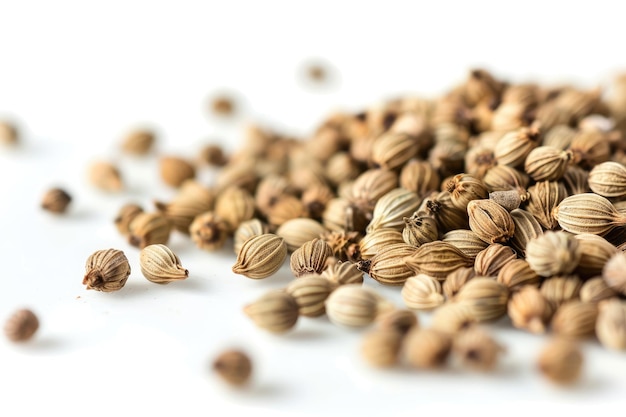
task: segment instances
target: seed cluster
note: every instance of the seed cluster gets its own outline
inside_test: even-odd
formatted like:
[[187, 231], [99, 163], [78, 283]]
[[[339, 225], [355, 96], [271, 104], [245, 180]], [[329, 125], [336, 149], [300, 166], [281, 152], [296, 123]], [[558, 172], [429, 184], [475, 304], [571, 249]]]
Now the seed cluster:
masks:
[[[248, 127], [242, 149], [228, 156], [217, 146], [201, 149], [195, 161], [169, 155], [160, 157], [159, 174], [163, 182], [177, 190], [169, 202], [156, 202], [154, 211], [129, 203], [120, 209], [114, 225], [130, 244], [141, 248], [142, 273], [152, 282], [165, 283], [188, 276], [178, 259], [165, 245], [174, 230], [187, 235], [201, 250], [216, 251], [232, 239], [237, 257], [231, 272], [253, 279], [265, 279], [283, 271], [295, 279], [282, 290], [269, 292], [243, 308], [246, 315], [259, 327], [277, 334], [294, 329], [300, 316], [317, 317], [326, 314], [331, 322], [341, 327], [376, 327], [363, 338], [362, 353], [366, 361], [377, 367], [393, 366], [402, 357], [409, 366], [420, 368], [441, 367], [451, 355], [471, 369], [490, 370], [504, 350], [482, 325], [508, 315], [514, 327], [533, 333], [552, 332], [560, 338], [546, 347], [538, 357], [538, 369], [554, 382], [572, 382], [579, 376], [583, 358], [574, 341], [595, 335], [606, 348], [625, 350], [625, 309], [620, 297], [626, 296], [626, 122], [626, 93], [606, 100], [597, 92], [568, 87], [550, 88], [534, 84], [512, 85], [483, 70], [473, 70], [465, 82], [436, 100], [408, 97], [392, 100], [356, 113], [338, 112], [325, 119], [310, 137], [300, 140], [257, 126]], [[98, 251], [89, 258], [84, 282], [89, 290], [112, 291], [122, 288], [131, 271], [127, 260], [120, 250]], [[90, 167], [92, 185], [107, 191], [122, 189], [122, 176], [112, 163], [99, 162]], [[250, 366], [239, 354], [217, 360], [215, 368], [236, 385], [247, 379]], [[155, 139], [151, 132], [136, 132], [126, 137], [122, 149], [137, 156], [150, 153]], [[363, 286], [364, 274], [381, 284], [399, 286], [407, 309], [400, 309], [369, 286]], [[213, 185], [205, 185], [195, 177], [202, 164], [221, 167]], [[431, 328], [422, 328], [412, 310], [434, 310]], [[235, 105], [222, 98], [213, 102], [214, 112], [230, 114]], [[618, 92], [626, 92], [626, 80], [620, 78]], [[288, 257], [290, 270], [283, 268]]]

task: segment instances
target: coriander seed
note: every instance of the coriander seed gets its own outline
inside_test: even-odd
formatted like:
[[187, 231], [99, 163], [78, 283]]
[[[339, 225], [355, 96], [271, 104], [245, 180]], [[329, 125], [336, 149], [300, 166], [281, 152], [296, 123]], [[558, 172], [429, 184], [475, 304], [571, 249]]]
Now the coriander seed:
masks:
[[30, 309], [19, 309], [10, 316], [5, 323], [4, 328], [5, 335], [11, 342], [24, 342], [31, 339], [39, 328], [39, 321], [36, 315]]
[[139, 259], [141, 271], [145, 278], [152, 282], [160, 284], [167, 284], [174, 281], [184, 280], [189, 276], [189, 271], [182, 267], [180, 260], [177, 255], [172, 252], [167, 246], [160, 244], [155, 244], [147, 246], [141, 250]]
[[252, 372], [252, 362], [246, 353], [238, 350], [226, 350], [216, 357], [212, 364], [212, 369], [227, 383], [233, 386], [238, 387], [247, 384], [250, 379]]
[[65, 190], [58, 188], [52, 188], [45, 193], [42, 200], [41, 204], [41, 208], [52, 213], [60, 214], [64, 213], [71, 202], [72, 198]]
[[131, 271], [129, 261], [121, 250], [111, 249], [97, 251], [88, 257], [85, 268], [86, 272], [83, 279], [82, 284], [86, 285], [86, 289], [107, 292], [113, 292], [121, 289], [125, 284]]

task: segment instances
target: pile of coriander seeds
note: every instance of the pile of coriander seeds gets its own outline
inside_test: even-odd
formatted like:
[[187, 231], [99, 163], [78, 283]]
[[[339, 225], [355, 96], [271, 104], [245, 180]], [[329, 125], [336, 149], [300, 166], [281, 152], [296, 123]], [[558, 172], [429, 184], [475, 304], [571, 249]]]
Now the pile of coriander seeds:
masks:
[[[333, 113], [307, 138], [294, 138], [257, 126], [248, 126], [240, 151], [228, 156], [215, 144], [201, 150], [196, 161], [164, 156], [159, 163], [162, 180], [180, 191], [171, 201], [156, 203], [152, 210], [131, 204], [121, 207], [114, 224], [129, 243], [141, 248], [167, 244], [171, 231], [183, 232], [201, 249], [215, 252], [232, 239], [237, 257], [231, 271], [251, 279], [270, 279], [288, 260], [295, 279], [282, 291], [271, 291], [242, 309], [261, 329], [280, 334], [293, 328], [300, 317], [326, 316], [338, 326], [369, 328], [362, 341], [363, 360], [379, 368], [397, 365], [425, 368], [444, 366], [453, 355], [470, 368], [492, 370], [504, 349], [483, 325], [508, 315], [513, 326], [529, 333], [550, 333], [555, 337], [537, 356], [537, 369], [554, 382], [569, 383], [578, 379], [583, 361], [577, 342], [595, 337], [605, 348], [626, 350], [626, 209], [626, 76], [616, 79], [610, 92], [530, 84], [510, 84], [483, 70], [472, 70], [463, 83], [437, 99], [409, 97], [394, 99], [357, 113]], [[109, 190], [119, 187], [120, 175], [114, 165], [99, 165], [91, 171], [93, 184]], [[154, 144], [149, 132], [135, 132], [123, 143], [124, 151], [144, 155]], [[367, 279], [399, 287], [405, 306], [398, 307], [362, 282]], [[214, 184], [203, 184], [195, 179], [197, 163], [221, 167]], [[415, 311], [433, 311], [431, 327], [421, 327]], [[171, 266], [181, 264], [171, 252]]]

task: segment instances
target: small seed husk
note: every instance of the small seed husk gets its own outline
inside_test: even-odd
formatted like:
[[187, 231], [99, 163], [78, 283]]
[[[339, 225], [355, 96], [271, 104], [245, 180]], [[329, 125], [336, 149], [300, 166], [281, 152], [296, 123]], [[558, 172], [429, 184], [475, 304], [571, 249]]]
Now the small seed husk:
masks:
[[14, 312], [6, 321], [3, 329], [6, 337], [12, 342], [20, 343], [25, 342], [33, 338], [38, 329], [40, 324], [37, 315], [29, 309], [23, 308]]
[[232, 272], [254, 279], [261, 279], [269, 277], [279, 270], [287, 256], [287, 247], [284, 239], [273, 234], [263, 234], [261, 235], [253, 236], [246, 240], [243, 244], [236, 261], [232, 268]]
[[470, 369], [484, 372], [489, 371], [496, 367], [499, 357], [505, 350], [486, 330], [476, 325], [462, 331], [453, 338], [452, 351], [457, 358], [459, 358], [462, 364]]
[[443, 304], [445, 300], [442, 294], [441, 284], [436, 279], [423, 274], [419, 274], [408, 278], [404, 284], [401, 293], [404, 303], [409, 309], [418, 310], [431, 310]]
[[82, 282], [88, 290], [92, 289], [97, 291], [110, 292], [120, 290], [125, 284], [131, 271], [129, 261], [121, 250], [111, 249], [99, 250], [90, 255], [87, 259], [85, 269], [86, 271]]
[[338, 285], [319, 275], [309, 275], [293, 281], [286, 287], [286, 292], [294, 298], [299, 308], [299, 315], [307, 317], [317, 317], [325, 314], [325, 302], [329, 295]]
[[594, 303], [587, 303], [575, 300], [562, 304], [556, 311], [551, 321], [551, 325], [553, 332], [563, 337], [580, 338], [591, 336], [594, 334], [596, 321], [598, 314], [598, 306]]
[[545, 333], [547, 327], [552, 316], [554, 310], [551, 303], [544, 297], [538, 289], [533, 286], [528, 285], [521, 287], [521, 289], [512, 295], [509, 301], [507, 311], [514, 327], [526, 330], [532, 333]]
[[243, 310], [246, 315], [259, 327], [272, 333], [284, 333], [290, 330], [296, 325], [299, 314], [299, 308], [295, 299], [288, 293], [281, 291], [272, 291], [262, 296], [254, 302], [245, 306]]
[[615, 298], [602, 302], [599, 306], [599, 312], [596, 323], [595, 331], [599, 341], [604, 346], [610, 349], [619, 350], [626, 350], [626, 304], [617, 298]]
[[407, 361], [411, 366], [424, 369], [442, 367], [447, 361], [452, 345], [452, 340], [450, 336], [445, 333], [432, 328], [425, 329], [417, 328], [410, 331], [406, 336], [404, 340], [403, 347]]
[[230, 385], [237, 387], [245, 385], [249, 382], [253, 370], [252, 362], [246, 353], [238, 350], [227, 350], [216, 357], [212, 364], [212, 368], [224, 381]]
[[382, 313], [393, 309], [392, 304], [370, 289], [357, 284], [347, 284], [339, 287], [333, 291], [326, 301], [326, 313], [330, 321], [340, 326], [349, 327], [365, 327], [373, 323], [377, 316]]
[[509, 296], [509, 292], [507, 288], [492, 278], [482, 277], [475, 277], [468, 282], [461, 289], [454, 298], [454, 302], [466, 305], [470, 308], [471, 313], [476, 320], [481, 322], [497, 319], [506, 314], [507, 304]]
[[419, 326], [418, 318], [414, 312], [406, 309], [392, 309], [388, 311], [380, 313], [375, 319], [375, 323], [380, 330], [392, 330], [404, 335], [413, 328]]
[[392, 329], [376, 329], [366, 334], [361, 343], [361, 354], [365, 361], [372, 366], [380, 368], [385, 368], [393, 366], [397, 363], [401, 346], [402, 346], [403, 336], [400, 332]]
[[160, 284], [167, 284], [174, 281], [178, 281], [186, 279], [189, 274], [188, 270], [182, 267], [180, 260], [177, 255], [166, 246], [161, 244], [157, 244], [147, 246], [141, 250], [139, 259], [141, 271], [145, 278], [152, 282]]
[[571, 384], [578, 380], [581, 374], [583, 363], [583, 357], [582, 353], [574, 341], [559, 338], [551, 341], [542, 348], [537, 361], [537, 365], [540, 372], [551, 381], [558, 384]]

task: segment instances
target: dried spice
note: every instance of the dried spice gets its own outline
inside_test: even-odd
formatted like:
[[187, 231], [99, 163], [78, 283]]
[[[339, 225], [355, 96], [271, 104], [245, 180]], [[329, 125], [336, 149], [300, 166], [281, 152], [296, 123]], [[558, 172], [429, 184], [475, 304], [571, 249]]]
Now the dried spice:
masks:
[[272, 234], [263, 234], [252, 236], [244, 242], [238, 255], [236, 262], [232, 268], [232, 272], [254, 279], [262, 279], [270, 276], [280, 269], [284, 262], [287, 256], [287, 246], [283, 238]]
[[286, 287], [286, 292], [292, 296], [298, 305], [300, 315], [308, 317], [317, 317], [325, 313], [325, 302], [331, 292], [335, 289], [337, 285], [324, 277], [317, 275], [309, 275], [293, 281]]
[[172, 156], [163, 156], [159, 162], [159, 166], [161, 178], [165, 184], [174, 187], [180, 187], [185, 180], [192, 179], [194, 178], [196, 174], [194, 166], [189, 162], [183, 158]]
[[476, 275], [476, 273], [474, 269], [470, 267], [464, 267], [460, 268], [449, 274], [443, 283], [442, 287], [443, 293], [448, 300], [451, 300], [466, 283]]
[[602, 277], [610, 288], [622, 295], [626, 295], [626, 253], [622, 252], [618, 252], [609, 259], [603, 268]]
[[390, 170], [399, 169], [408, 161], [415, 156], [417, 149], [415, 145], [415, 139], [412, 135], [402, 132], [388, 132], [378, 137], [374, 142], [372, 148], [372, 161], [375, 166]]
[[552, 305], [541, 293], [536, 287], [527, 285], [522, 287], [519, 291], [513, 294], [509, 302], [507, 311], [513, 325], [517, 328], [523, 329], [533, 333], [544, 333], [546, 329], [554, 311]]
[[363, 272], [359, 271], [356, 265], [350, 262], [338, 262], [328, 266], [322, 273], [321, 276], [338, 285], [357, 284], [363, 284]]
[[509, 296], [509, 291], [505, 286], [490, 278], [482, 277], [474, 277], [461, 288], [454, 298], [454, 302], [468, 306], [473, 317], [478, 321], [486, 321], [496, 319], [506, 314], [507, 304]]
[[592, 193], [585, 193], [567, 197], [553, 210], [552, 215], [558, 222], [562, 229], [574, 234], [589, 233], [599, 235], [604, 235], [616, 227], [626, 225], [626, 217], [618, 213], [609, 200], [599, 195]]
[[527, 211], [532, 214], [545, 229], [552, 230], [558, 228], [558, 222], [554, 215], [555, 211], [560, 202], [567, 197], [567, 192], [564, 185], [560, 182], [548, 181], [542, 181], [535, 184], [528, 189], [529, 198], [527, 207]]
[[144, 129], [138, 129], [128, 133], [123, 139], [120, 147], [123, 152], [132, 155], [146, 155], [151, 151], [155, 142], [155, 135], [152, 131]]
[[143, 212], [136, 215], [129, 225], [129, 233], [127, 237], [129, 243], [134, 246], [142, 249], [149, 245], [156, 244], [167, 244], [171, 230], [171, 224], [165, 216], [159, 213], [147, 213]]
[[407, 361], [412, 366], [418, 368], [434, 368], [443, 366], [447, 360], [452, 346], [452, 340], [447, 334], [434, 329], [422, 329], [418, 328], [412, 330], [406, 335], [403, 346]]
[[362, 261], [371, 259], [376, 255], [392, 245], [406, 243], [403, 239], [403, 234], [394, 229], [380, 229], [366, 234], [359, 242], [359, 250]]
[[198, 154], [198, 158], [201, 162], [206, 164], [210, 166], [221, 167], [227, 164], [228, 160], [227, 156], [226, 156], [222, 147], [216, 144], [208, 144], [201, 148]]
[[470, 201], [485, 199], [488, 197], [488, 190], [481, 180], [469, 174], [459, 174], [455, 176], [445, 184], [445, 188], [450, 194], [452, 204], [456, 207], [462, 210], [466, 210]]
[[477, 234], [470, 230], [458, 229], [447, 232], [443, 236], [442, 241], [449, 243], [455, 246], [468, 256], [475, 259], [478, 254], [489, 246], [489, 244], [479, 238]]
[[95, 187], [101, 190], [109, 192], [119, 192], [123, 187], [123, 183], [121, 174], [117, 167], [109, 162], [98, 161], [91, 164], [89, 168], [89, 182]]
[[213, 212], [208, 212], [197, 215], [189, 227], [189, 233], [191, 238], [198, 248], [209, 251], [217, 250], [223, 247], [229, 235], [229, 225]]
[[290, 260], [290, 266], [293, 273], [296, 277], [298, 277], [309, 274], [320, 274], [326, 266], [326, 261], [328, 257], [332, 256], [332, 250], [328, 244], [323, 240], [318, 238], [317, 238], [305, 243], [302, 246], [292, 253]]
[[398, 360], [400, 349], [402, 345], [403, 336], [400, 332], [390, 329], [377, 329], [366, 334], [362, 340], [361, 349], [362, 356], [367, 363], [373, 366], [383, 368], [393, 366]]
[[[437, 240], [439, 235], [438, 231], [437, 222], [431, 217], [426, 216], [422, 213], [416, 212], [410, 217], [403, 219], [405, 224], [402, 233], [402, 238], [404, 242], [415, 247], [418, 247], [425, 243], [428, 243]], [[369, 232], [365, 237], [369, 236], [373, 233]]]
[[516, 209], [510, 212], [515, 227], [514, 234], [510, 241], [511, 246], [516, 250], [516, 252], [524, 256], [526, 255], [526, 248], [529, 241], [543, 234], [543, 230], [537, 219], [532, 214], [525, 210], [520, 209]]
[[463, 303], [459, 303], [449, 302], [435, 310], [433, 315], [431, 324], [432, 328], [450, 335], [454, 335], [461, 330], [470, 327], [473, 323], [477, 323], [479, 320], [477, 319], [471, 306]]
[[562, 178], [572, 157], [572, 153], [568, 151], [564, 151], [554, 147], [548, 146], [541, 146], [532, 150], [528, 155], [525, 162], [524, 167], [525, 172], [535, 181], [556, 181]]
[[17, 127], [12, 123], [8, 121], [0, 120], [0, 144], [11, 145], [15, 145], [19, 140], [19, 133]]
[[[236, 230], [234, 234], [234, 243], [233, 248], [236, 255], [240, 252], [244, 242], [251, 237], [260, 235], [268, 233], [269, 229], [267, 225], [262, 222], [258, 219], [254, 219], [242, 222]], [[278, 235], [281, 237], [285, 237]]]
[[561, 231], [554, 232], [549, 231], [527, 243], [526, 259], [532, 269], [539, 275], [544, 277], [548, 277], [560, 274], [568, 274], [574, 271], [577, 266], [582, 254], [581, 253], [580, 242], [571, 235]]
[[225, 221], [229, 226], [230, 230], [234, 231], [238, 228], [240, 224], [254, 217], [255, 207], [254, 199], [250, 193], [244, 189], [234, 186], [232, 186], [225, 189], [219, 194], [215, 203], [214, 213]]
[[595, 332], [601, 344], [608, 348], [616, 350], [626, 350], [626, 304], [616, 298], [602, 302], [599, 306], [599, 312], [596, 323]]
[[58, 188], [52, 188], [45, 193], [42, 200], [41, 204], [41, 208], [52, 213], [60, 214], [64, 213], [71, 202], [72, 198], [65, 190]]
[[587, 280], [581, 287], [579, 293], [580, 300], [584, 302], [598, 303], [604, 300], [616, 297], [618, 295], [614, 290], [610, 288], [602, 277], [597, 277]]
[[476, 233], [479, 238], [488, 243], [500, 243], [507, 242], [514, 234], [515, 225], [508, 211], [498, 204], [491, 200], [486, 199], [484, 200], [474, 200], [469, 202], [467, 206], [467, 210], [469, 217], [469, 228]]
[[117, 215], [114, 220], [114, 223], [120, 234], [124, 236], [128, 235], [130, 232], [130, 224], [134, 219], [138, 215], [144, 212], [142, 207], [140, 205], [132, 203], [128, 203], [121, 207]]
[[158, 211], [166, 216], [174, 229], [185, 234], [190, 234], [190, 227], [194, 219], [201, 214], [212, 210], [214, 205], [215, 196], [214, 191], [204, 187], [194, 180], [186, 180], [181, 186], [177, 194], [172, 201], [167, 203], [155, 202], [155, 206]]
[[249, 380], [251, 376], [253, 367], [251, 360], [246, 353], [238, 350], [228, 350], [218, 355], [212, 363], [212, 368], [224, 381], [233, 386], [237, 387], [245, 385]]
[[37, 331], [39, 327], [39, 318], [29, 309], [24, 308], [16, 311], [5, 321], [4, 330], [5, 336], [12, 342], [25, 342], [31, 339]]
[[447, 191], [442, 191], [424, 199], [417, 212], [433, 217], [437, 222], [439, 232], [444, 233], [451, 230], [462, 229], [468, 229], [469, 227], [467, 212], [454, 206], [451, 199], [451, 194]]
[[386, 246], [382, 251], [369, 260], [363, 260], [356, 263], [359, 270], [368, 274], [374, 279], [381, 283], [389, 285], [401, 285], [411, 276], [415, 275], [415, 272], [409, 267], [405, 261], [405, 257], [412, 255], [415, 251], [415, 247], [402, 243]]
[[423, 274], [418, 275], [408, 278], [404, 284], [401, 293], [404, 302], [407, 307], [416, 310], [431, 310], [443, 304], [445, 300], [442, 294], [441, 284], [435, 279]]
[[375, 292], [358, 284], [350, 284], [341, 286], [331, 293], [326, 302], [326, 313], [330, 321], [340, 326], [353, 327], [364, 327], [372, 324], [379, 314], [393, 309], [391, 303], [384, 299]]
[[499, 271], [497, 275], [497, 281], [507, 287], [511, 291], [516, 291], [523, 287], [531, 286], [538, 287], [541, 279], [537, 273], [533, 271], [528, 262], [522, 259], [513, 259], [506, 263]]
[[405, 189], [413, 192], [420, 196], [424, 196], [439, 189], [439, 185], [441, 181], [439, 174], [432, 166], [429, 162], [415, 159], [412, 159], [405, 164], [401, 171], [399, 179], [400, 186]]
[[598, 306], [594, 303], [587, 303], [580, 301], [570, 301], [560, 306], [556, 311], [552, 319], [551, 324], [553, 332], [563, 337], [580, 338], [590, 336], [594, 334], [596, 321], [598, 314]]
[[492, 244], [477, 254], [474, 265], [474, 269], [477, 275], [492, 277], [496, 277], [503, 268], [509, 263], [516, 259], [516, 254], [510, 247], [499, 244]]
[[409, 268], [416, 274], [422, 273], [438, 279], [443, 280], [452, 272], [459, 268], [473, 265], [473, 259], [464, 254], [461, 250], [449, 243], [440, 241], [435, 242], [427, 243], [421, 246], [405, 257], [404, 261]]
[[575, 342], [563, 339], [554, 339], [547, 344], [541, 351], [537, 361], [537, 365], [540, 372], [551, 381], [558, 384], [571, 384], [578, 380], [582, 371], [583, 361], [583, 356]]
[[591, 234], [581, 234], [574, 236], [579, 242], [579, 249], [582, 255], [574, 272], [584, 279], [596, 276], [601, 275], [604, 266], [612, 256], [618, 252], [617, 248], [610, 243], [605, 239], [599, 236]]
[[452, 350], [456, 357], [460, 359], [461, 363], [465, 366], [472, 369], [480, 371], [488, 371], [493, 369], [497, 364], [499, 356], [504, 352], [504, 348], [492, 338], [492, 337], [486, 330], [477, 326], [473, 326], [457, 334], [453, 340]]
[[419, 197], [414, 193], [401, 188], [397, 188], [390, 191], [381, 197], [376, 204], [373, 213], [373, 217], [366, 229], [367, 233], [384, 228], [390, 228], [402, 230], [405, 224], [404, 220], [407, 216], [411, 216], [419, 206], [421, 201]]
[[545, 280], [541, 285], [540, 289], [541, 293], [551, 304], [555, 309], [564, 303], [573, 300], [578, 300], [582, 282], [577, 276], [557, 276]]
[[398, 179], [397, 175], [392, 171], [381, 169], [371, 169], [361, 174], [355, 181], [352, 187], [350, 202], [365, 212], [373, 212], [376, 202], [384, 195], [393, 189], [397, 187]]
[[391, 330], [399, 333], [402, 335], [406, 335], [411, 329], [415, 328], [419, 325], [417, 317], [414, 312], [404, 309], [393, 309], [386, 312], [382, 312], [376, 317], [375, 322], [378, 328], [384, 331]]
[[145, 278], [152, 282], [160, 284], [167, 284], [174, 281], [178, 281], [186, 279], [189, 274], [188, 270], [182, 267], [180, 260], [176, 254], [171, 251], [167, 246], [160, 244], [146, 246], [141, 250], [139, 259], [141, 271]]
[[299, 308], [295, 299], [289, 293], [278, 291], [273, 291], [264, 295], [252, 303], [245, 306], [243, 310], [246, 315], [259, 327], [272, 333], [284, 333], [290, 330], [296, 325], [299, 314]]
[[131, 272], [129, 261], [121, 250], [111, 249], [97, 251], [88, 257], [85, 268], [86, 271], [82, 283], [88, 290], [92, 289], [98, 291], [107, 292], [111, 292], [119, 290], [124, 286]]

